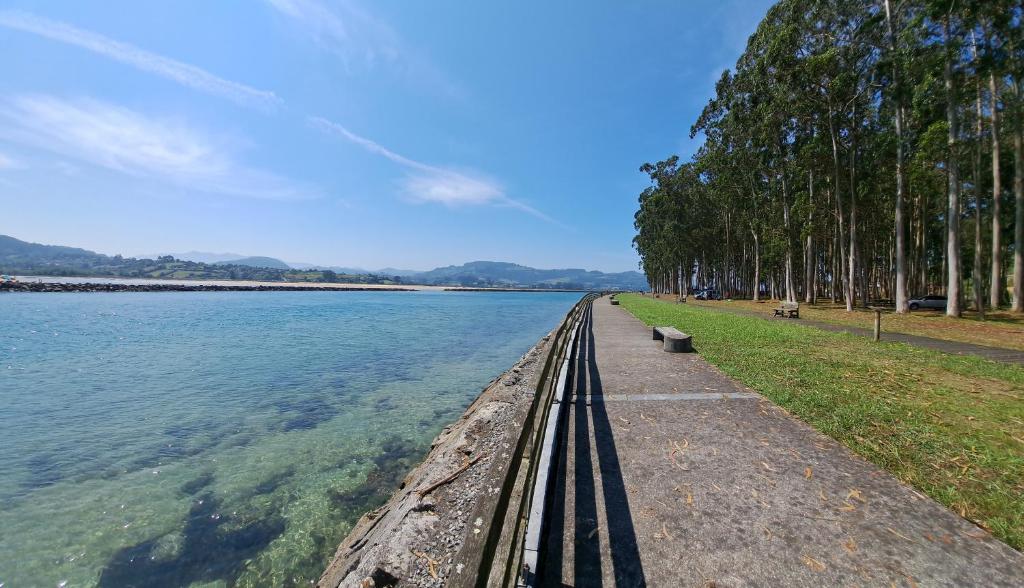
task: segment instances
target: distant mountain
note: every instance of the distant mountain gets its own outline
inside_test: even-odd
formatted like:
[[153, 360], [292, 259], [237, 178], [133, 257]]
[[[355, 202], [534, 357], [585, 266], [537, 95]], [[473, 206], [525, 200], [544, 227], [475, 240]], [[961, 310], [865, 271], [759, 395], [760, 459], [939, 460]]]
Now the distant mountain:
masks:
[[197, 251], [187, 251], [189, 252], [178, 253], [170, 252], [155, 254], [148, 254], [137, 256], [141, 258], [155, 259], [160, 257], [169, 256], [179, 260], [210, 264], [240, 259], [247, 256], [235, 253], [217, 253]]
[[251, 256], [237, 259], [215, 262], [214, 265], [229, 265], [287, 270], [294, 269], [283, 261], [275, 258], [260, 256]]
[[47, 265], [70, 265], [94, 264], [106, 260], [107, 256], [83, 249], [63, 246], [45, 245], [27, 242], [5, 235], [0, 235], [0, 267], [5, 268], [20, 267], [26, 265], [34, 265], [44, 260]]
[[388, 267], [372, 272], [380, 275], [406, 277], [410, 277], [415, 276], [423, 272], [415, 270], [407, 270]]
[[289, 268], [284, 262], [271, 258], [245, 258], [228, 262], [206, 263], [178, 259], [168, 255], [148, 259], [126, 258], [119, 255], [109, 256], [78, 248], [30, 243], [0, 234], [0, 274], [90, 277], [115, 277], [214, 280], [246, 280], [275, 282], [286, 281], [391, 284], [401, 282], [393, 277], [368, 275], [345, 275], [331, 271], [300, 271]]
[[573, 268], [543, 270], [506, 262], [475, 261], [458, 266], [443, 267], [410, 276], [409, 281], [422, 284], [488, 287], [525, 287], [603, 290], [607, 289], [640, 290], [648, 288], [646, 278], [639, 272], [606, 273]]
[[334, 266], [326, 266], [318, 264], [313, 264], [301, 262], [287, 262], [291, 267], [296, 269], [305, 270], [316, 269], [333, 271], [340, 274], [347, 274], [351, 275], [360, 274], [364, 274], [381, 273], [379, 272], [374, 272], [361, 268]]
[[209, 263], [178, 259], [172, 256], [158, 256], [154, 259], [141, 259], [102, 255], [85, 249], [30, 243], [0, 234], [0, 273], [26, 275], [138, 277], [154, 278], [283, 281], [344, 282], [367, 283], [395, 283], [475, 287], [601, 290], [643, 290], [647, 288], [646, 278], [639, 272], [606, 273], [575, 268], [563, 269], [538, 269], [507, 262], [476, 261], [457, 266], [446, 266], [423, 272], [386, 268], [373, 272], [351, 268], [310, 266], [295, 268], [278, 259], [267, 257], [246, 257]]

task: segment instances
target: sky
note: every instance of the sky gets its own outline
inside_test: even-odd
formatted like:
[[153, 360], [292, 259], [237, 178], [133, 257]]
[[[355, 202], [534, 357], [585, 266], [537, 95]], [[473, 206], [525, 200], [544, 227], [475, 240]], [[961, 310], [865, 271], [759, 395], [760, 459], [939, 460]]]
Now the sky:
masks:
[[425, 269], [477, 260], [509, 261], [542, 268], [580, 267], [608, 271], [637, 270], [632, 223], [638, 195], [648, 183], [639, 166], [675, 154], [688, 158], [701, 141], [689, 139], [689, 128], [707, 102], [723, 69], [732, 67], [771, 2], [764, 0], [701, 0], [553, 2], [506, 2], [351, 0], [106, 0], [102, 2], [3, 0], [0, 11], [0, 232], [28, 241], [81, 247], [108, 254], [138, 255], [199, 250], [275, 257], [291, 262], [369, 268]]

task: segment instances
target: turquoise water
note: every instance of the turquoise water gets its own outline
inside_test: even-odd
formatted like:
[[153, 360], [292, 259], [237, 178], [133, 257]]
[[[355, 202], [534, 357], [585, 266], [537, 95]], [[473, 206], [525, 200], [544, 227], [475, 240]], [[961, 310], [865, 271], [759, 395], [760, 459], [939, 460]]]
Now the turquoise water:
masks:
[[338, 543], [364, 511], [381, 504], [425, 452], [441, 427], [458, 417], [480, 390], [556, 325], [580, 295], [567, 293], [315, 292], [6, 294], [0, 301], [0, 586], [145, 586], [306, 585], [316, 579]]

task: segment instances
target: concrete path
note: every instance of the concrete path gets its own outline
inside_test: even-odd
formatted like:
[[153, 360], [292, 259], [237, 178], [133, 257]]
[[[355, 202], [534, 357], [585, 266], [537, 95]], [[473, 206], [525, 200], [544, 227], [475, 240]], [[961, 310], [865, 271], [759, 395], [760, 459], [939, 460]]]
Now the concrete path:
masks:
[[[1024, 351], [952, 341], [902, 333], [890, 332], [885, 331], [885, 320], [883, 315], [882, 324], [881, 340], [906, 343], [914, 346], [932, 349], [951, 354], [962, 355], [975, 355], [994, 361], [1024, 365]], [[764, 314], [743, 309], [730, 308], [726, 306], [715, 306], [700, 304], [699, 307], [714, 311], [731, 313], [769, 320], [791, 320], [795, 323], [828, 331], [848, 333], [859, 336], [872, 337], [874, 332], [870, 329], [806, 319], [790, 319], [773, 317], [770, 312], [771, 306], [766, 304]]]
[[553, 500], [554, 506], [541, 567], [542, 586], [694, 586], [1024, 586], [1024, 556], [932, 500], [921, 495], [716, 370], [696, 354], [665, 354], [646, 326], [606, 299], [596, 301], [583, 337]]

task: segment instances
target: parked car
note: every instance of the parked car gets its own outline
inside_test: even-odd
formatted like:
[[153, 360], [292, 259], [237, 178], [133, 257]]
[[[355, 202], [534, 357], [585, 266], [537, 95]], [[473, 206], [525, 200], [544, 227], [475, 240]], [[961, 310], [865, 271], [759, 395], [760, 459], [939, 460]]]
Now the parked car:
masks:
[[721, 300], [722, 298], [720, 293], [716, 290], [708, 289], [704, 289], [706, 290], [701, 290], [696, 293], [695, 298], [698, 300]]
[[947, 305], [947, 299], [945, 296], [931, 295], [913, 298], [908, 301], [909, 310], [928, 309], [945, 310]]

